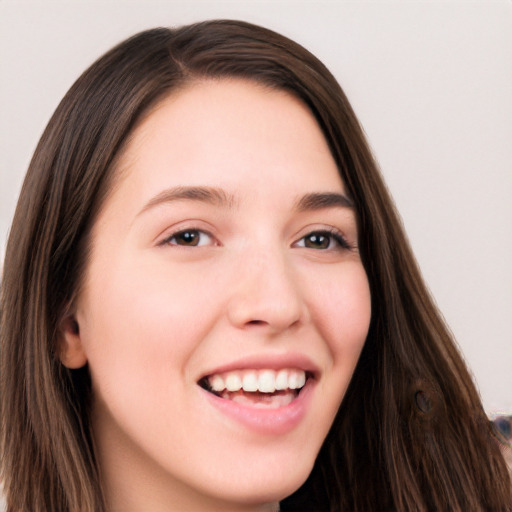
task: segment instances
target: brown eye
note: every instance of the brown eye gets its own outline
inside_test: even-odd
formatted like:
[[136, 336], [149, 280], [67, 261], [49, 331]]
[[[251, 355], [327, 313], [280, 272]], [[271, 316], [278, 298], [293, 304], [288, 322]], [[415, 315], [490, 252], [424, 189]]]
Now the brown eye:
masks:
[[326, 249], [330, 247], [331, 241], [332, 236], [330, 234], [322, 233], [312, 233], [304, 237], [304, 246], [308, 248], [317, 249]]
[[333, 232], [326, 230], [319, 231], [315, 231], [308, 234], [294, 244], [297, 247], [302, 247], [310, 249], [323, 250], [350, 249], [351, 247], [342, 235], [337, 231]]
[[174, 234], [165, 241], [169, 245], [173, 245], [191, 247], [195, 247], [204, 245], [208, 245], [211, 241], [211, 237], [206, 233], [199, 230], [192, 229], [181, 231]]

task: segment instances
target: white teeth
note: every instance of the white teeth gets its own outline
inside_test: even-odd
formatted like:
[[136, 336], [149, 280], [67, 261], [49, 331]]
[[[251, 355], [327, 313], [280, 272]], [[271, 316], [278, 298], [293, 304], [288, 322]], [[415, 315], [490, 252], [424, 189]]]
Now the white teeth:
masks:
[[224, 379], [219, 375], [213, 375], [213, 376], [209, 378], [209, 382], [210, 386], [213, 391], [219, 392], [224, 390], [226, 386], [225, 387]]
[[295, 389], [299, 389], [301, 388], [305, 385], [306, 381], [306, 376], [304, 372], [299, 372], [297, 380], [297, 388]]
[[260, 372], [258, 379], [258, 391], [265, 393], [273, 393], [275, 390], [275, 372], [271, 370], [265, 370]]
[[258, 379], [257, 375], [255, 371], [252, 371], [245, 373], [243, 377], [243, 390], [246, 392], [254, 392], [258, 391]]
[[238, 375], [234, 373], [231, 373], [226, 376], [225, 382], [225, 386], [228, 391], [234, 392], [239, 391], [242, 387], [242, 381], [239, 375]]
[[280, 391], [301, 389], [305, 385], [306, 379], [306, 374], [304, 370], [294, 369], [287, 369], [275, 370], [265, 369], [263, 370], [241, 370], [211, 375], [208, 379], [209, 386], [212, 391], [219, 393], [225, 390], [232, 392], [236, 392], [242, 389], [246, 392], [273, 393], [276, 391]]
[[277, 372], [277, 373], [275, 381], [275, 389], [278, 390], [283, 390], [287, 389], [288, 385], [288, 371], [286, 370], [281, 370]]
[[305, 376], [303, 372], [291, 372], [288, 379], [288, 384], [291, 389], [298, 389], [305, 385]]

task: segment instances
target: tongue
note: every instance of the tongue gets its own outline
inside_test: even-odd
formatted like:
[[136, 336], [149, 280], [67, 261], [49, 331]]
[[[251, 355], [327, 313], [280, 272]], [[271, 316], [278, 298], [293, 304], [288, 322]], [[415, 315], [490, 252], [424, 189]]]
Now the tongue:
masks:
[[225, 391], [221, 393], [221, 397], [245, 405], [258, 408], [266, 408], [271, 409], [283, 407], [291, 403], [297, 394], [296, 392], [291, 390], [283, 391], [277, 391], [273, 393], [245, 392], [242, 390], [235, 392], [230, 392], [225, 390]]

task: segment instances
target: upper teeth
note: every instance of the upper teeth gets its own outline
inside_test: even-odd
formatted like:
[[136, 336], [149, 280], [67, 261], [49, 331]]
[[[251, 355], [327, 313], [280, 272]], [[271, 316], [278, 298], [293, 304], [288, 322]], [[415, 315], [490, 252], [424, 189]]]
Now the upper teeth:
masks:
[[303, 387], [306, 381], [306, 374], [304, 370], [294, 369], [287, 369], [275, 370], [265, 369], [263, 370], [240, 370], [211, 375], [208, 378], [208, 382], [211, 389], [216, 392], [221, 392], [225, 390], [232, 392], [238, 391], [242, 389], [247, 392], [252, 392], [271, 393], [282, 390], [291, 389], [299, 389]]

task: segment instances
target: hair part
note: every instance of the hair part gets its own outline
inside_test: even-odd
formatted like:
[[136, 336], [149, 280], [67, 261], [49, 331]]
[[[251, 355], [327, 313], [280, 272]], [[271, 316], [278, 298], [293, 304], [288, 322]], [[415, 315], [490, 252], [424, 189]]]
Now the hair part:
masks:
[[357, 212], [360, 236], [359, 246], [372, 294], [372, 317], [369, 335], [342, 405], [307, 482], [281, 504], [283, 510], [366, 511], [370, 510], [427, 511], [505, 510], [510, 504], [510, 481], [502, 455], [492, 439], [486, 417], [471, 377], [425, 286], [386, 187], [383, 182], [356, 117], [340, 86], [324, 65], [300, 45], [269, 30], [242, 22], [219, 20], [173, 29], [156, 28], [136, 35], [106, 53], [79, 78], [58, 106], [35, 151], [22, 189], [7, 246], [1, 295], [1, 431], [1, 474], [10, 511], [70, 511], [99, 512], [105, 510], [89, 421], [91, 385], [88, 369], [68, 370], [59, 361], [59, 325], [80, 289], [90, 252], [90, 232], [100, 209], [122, 175], [116, 164], [136, 125], [163, 98], [201, 79], [241, 78], [292, 93], [311, 109], [323, 132]]

